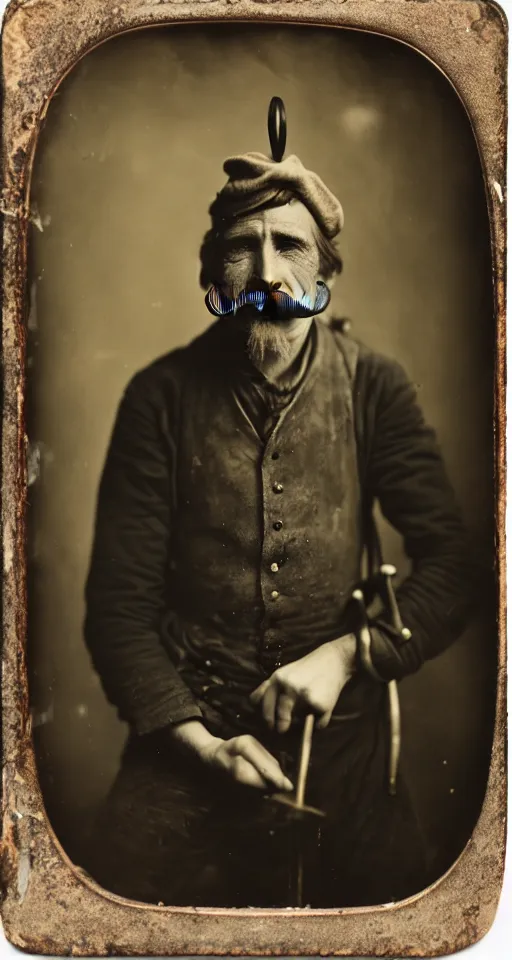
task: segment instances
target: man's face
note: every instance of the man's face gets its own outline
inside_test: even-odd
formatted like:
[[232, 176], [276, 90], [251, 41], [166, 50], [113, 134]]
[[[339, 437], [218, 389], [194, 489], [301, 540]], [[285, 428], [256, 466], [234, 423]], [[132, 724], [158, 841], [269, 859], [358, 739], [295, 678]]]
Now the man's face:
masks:
[[293, 201], [283, 206], [267, 209], [238, 219], [227, 231], [224, 238], [222, 288], [227, 295], [235, 299], [243, 290], [273, 285], [299, 300], [305, 293], [314, 300], [319, 272], [319, 252], [315, 237], [313, 217], [300, 201]]
[[[279, 207], [270, 208], [238, 219], [226, 232], [223, 239], [222, 278], [222, 291], [233, 300], [244, 291], [274, 287], [299, 300], [305, 293], [314, 304], [319, 271], [320, 259], [313, 218], [305, 206], [298, 200]], [[232, 318], [232, 329], [243, 333], [250, 357], [258, 364], [270, 361], [286, 361], [292, 354], [293, 344], [305, 336], [311, 324], [311, 318], [269, 315], [260, 312], [250, 305], [245, 305]]]

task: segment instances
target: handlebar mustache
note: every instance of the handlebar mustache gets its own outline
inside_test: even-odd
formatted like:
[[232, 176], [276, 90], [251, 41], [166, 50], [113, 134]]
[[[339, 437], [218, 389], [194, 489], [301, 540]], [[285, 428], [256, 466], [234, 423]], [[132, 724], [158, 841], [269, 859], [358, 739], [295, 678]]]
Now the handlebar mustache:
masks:
[[301, 298], [297, 299], [278, 289], [258, 290], [245, 290], [234, 299], [221, 292], [217, 287], [213, 286], [208, 290], [205, 299], [206, 306], [210, 313], [218, 317], [223, 317], [236, 314], [238, 310], [247, 305], [251, 306], [260, 312], [280, 319], [296, 317], [301, 318], [311, 317], [325, 310], [330, 301], [330, 290], [323, 281], [317, 281], [315, 298], [313, 303], [311, 297], [305, 294]]

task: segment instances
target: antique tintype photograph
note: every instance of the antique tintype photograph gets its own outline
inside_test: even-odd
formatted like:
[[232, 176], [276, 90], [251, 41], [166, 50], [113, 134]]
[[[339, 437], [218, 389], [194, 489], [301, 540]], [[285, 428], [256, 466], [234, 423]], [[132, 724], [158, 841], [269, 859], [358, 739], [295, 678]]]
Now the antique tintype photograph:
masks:
[[[82, 53], [48, 98], [33, 149], [27, 204], [25, 309], [26, 559], [28, 713], [37, 779], [53, 844], [88, 894], [156, 908], [339, 911], [412, 905], [453, 872], [471, 847], [489, 785], [499, 677], [499, 574], [497, 558], [496, 238], [479, 140], [460, 93], [431, 58], [381, 32], [272, 21], [180, 23], [118, 34]], [[445, 937], [432, 952], [456, 949]]]
[[[493, 580], [492, 413], [492, 298], [487, 216], [476, 147], [457, 98], [430, 64], [382, 39], [297, 30], [214, 26], [121, 38], [84, 59], [53, 101], [38, 149], [33, 187], [30, 383], [35, 480], [31, 488], [32, 658], [35, 728], [43, 780], [60, 775], [47, 789], [55, 823], [86, 839], [78, 861], [104, 888], [133, 899], [183, 905], [336, 907], [385, 903], [419, 893], [449, 865], [471, 833], [485, 786], [495, 678], [496, 638]], [[399, 686], [439, 656], [421, 683]], [[379, 533], [377, 507], [398, 538]], [[112, 703], [124, 728], [105, 710]], [[461, 646], [442, 656], [465, 633]]]

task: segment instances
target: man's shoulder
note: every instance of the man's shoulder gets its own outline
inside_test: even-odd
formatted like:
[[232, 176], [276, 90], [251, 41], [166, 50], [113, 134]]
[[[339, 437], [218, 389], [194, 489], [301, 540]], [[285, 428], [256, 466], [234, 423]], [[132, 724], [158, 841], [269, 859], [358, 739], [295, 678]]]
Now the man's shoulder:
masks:
[[359, 390], [364, 386], [374, 389], [381, 385], [391, 385], [403, 381], [405, 377], [404, 369], [396, 359], [375, 349], [364, 341], [353, 335], [351, 328], [347, 321], [334, 321], [329, 325], [339, 348], [345, 355], [353, 369], [354, 385]]
[[387, 379], [401, 379], [405, 375], [404, 369], [399, 361], [394, 357], [376, 350], [365, 343], [358, 341], [359, 350], [358, 357], [358, 367], [368, 375], [378, 379], [382, 378]]

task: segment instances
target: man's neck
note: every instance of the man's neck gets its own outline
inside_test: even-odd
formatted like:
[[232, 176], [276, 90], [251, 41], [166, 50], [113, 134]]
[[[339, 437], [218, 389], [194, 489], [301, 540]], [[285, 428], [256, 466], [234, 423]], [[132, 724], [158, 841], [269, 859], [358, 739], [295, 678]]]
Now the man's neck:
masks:
[[289, 337], [290, 351], [286, 357], [280, 357], [274, 354], [269, 354], [261, 361], [259, 361], [255, 364], [264, 377], [272, 383], [280, 385], [293, 378], [296, 369], [300, 364], [302, 351], [311, 330], [311, 323]]

